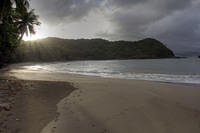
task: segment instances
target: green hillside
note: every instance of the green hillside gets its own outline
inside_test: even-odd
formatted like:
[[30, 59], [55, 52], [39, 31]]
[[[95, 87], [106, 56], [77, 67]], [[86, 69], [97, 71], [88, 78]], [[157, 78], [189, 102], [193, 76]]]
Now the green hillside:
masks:
[[142, 40], [133, 42], [129, 41], [109, 41], [101, 39], [84, 39], [72, 40], [68, 39], [50, 38], [45, 38], [47, 39], [42, 39], [34, 41], [25, 42], [19, 46], [15, 55], [14, 60], [21, 61], [54, 61], [77, 60], [95, 60], [118, 59], [142, 59], [163, 58], [170, 58], [174, 57], [173, 52], [157, 40], [149, 38]]

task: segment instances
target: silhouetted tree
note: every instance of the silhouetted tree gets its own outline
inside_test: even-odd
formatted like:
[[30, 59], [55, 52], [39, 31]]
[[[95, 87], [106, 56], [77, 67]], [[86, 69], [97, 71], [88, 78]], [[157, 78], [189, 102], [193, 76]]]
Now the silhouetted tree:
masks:
[[38, 25], [41, 23], [39, 22], [38, 21], [38, 16], [34, 14], [34, 10], [32, 9], [29, 10], [29, 0], [1, 0], [0, 3], [0, 66], [2, 66], [2, 64], [6, 63], [9, 61], [12, 54], [15, 49], [20, 42], [25, 32], [26, 33], [35, 33], [34, 29], [34, 25]]
[[21, 20], [17, 22], [17, 25], [20, 32], [20, 35], [19, 40], [23, 40], [22, 39], [25, 33], [27, 36], [31, 34], [35, 34], [35, 31], [34, 26], [36, 25], [40, 25], [40, 21], [39, 23], [38, 18], [40, 16], [36, 15], [35, 16], [34, 9], [31, 9], [33, 10], [23, 12], [20, 14], [19, 15], [19, 20]]

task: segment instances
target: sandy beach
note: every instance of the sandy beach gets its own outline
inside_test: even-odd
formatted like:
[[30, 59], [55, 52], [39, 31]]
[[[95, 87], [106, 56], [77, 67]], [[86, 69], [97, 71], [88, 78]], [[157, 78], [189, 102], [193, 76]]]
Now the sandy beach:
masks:
[[66, 82], [62, 82], [54, 81], [56, 82], [48, 81], [21, 80], [11, 77], [5, 74], [6, 75], [1, 75], [0, 84], [0, 133], [39, 133], [48, 122], [57, 117], [58, 115], [56, 104], [63, 98], [70, 94], [75, 88]]
[[15, 69], [6, 74], [16, 78], [22, 80], [28, 84], [26, 89], [16, 97], [15, 103], [13, 109], [9, 112], [13, 112], [12, 117], [13, 118], [17, 117], [17, 119], [7, 120], [8, 131], [15, 128], [15, 132], [24, 133], [67, 133], [65, 132], [74, 133], [148, 133], [200, 133], [200, 88], [166, 83], [145, 81], [129, 80], [105, 78], [67, 74], [31, 72], [25, 72], [25, 71]]

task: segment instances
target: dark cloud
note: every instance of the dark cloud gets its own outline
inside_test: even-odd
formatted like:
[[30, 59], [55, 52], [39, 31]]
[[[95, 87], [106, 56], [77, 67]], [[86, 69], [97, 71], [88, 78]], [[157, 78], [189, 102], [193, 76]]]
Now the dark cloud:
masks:
[[[176, 11], [182, 10], [187, 7], [191, 4], [191, 1], [189, 0], [182, 0], [178, 2], [177, 2], [173, 0], [166, 0], [168, 1], [162, 0], [141, 0], [143, 1], [135, 0], [124, 0], [126, 1], [120, 0], [112, 0], [114, 4], [115, 1], [120, 8], [120, 9], [115, 11], [111, 17], [112, 17], [112, 20], [116, 26], [119, 32], [120, 33], [124, 34], [128, 33], [130, 36], [131, 32], [133, 34], [134, 32], [139, 33], [144, 32], [149, 25], [158, 21], [170, 15]], [[132, 8], [122, 7], [121, 8], [120, 4], [124, 5], [123, 2], [127, 4], [128, 6], [132, 5]], [[140, 5], [137, 4], [141, 3], [140, 4]], [[134, 4], [137, 3], [136, 5]]]
[[111, 5], [113, 6], [114, 4], [114, 6], [123, 7], [123, 6], [130, 7], [134, 5], [141, 4], [149, 1], [147, 0], [108, 0], [107, 2]]
[[158, 38], [159, 38], [168, 43], [169, 46], [173, 48], [177, 51], [182, 51], [195, 49], [200, 51], [199, 47], [200, 45], [200, 19], [199, 8], [192, 8], [190, 9], [175, 13], [172, 15], [162, 19], [159, 21], [149, 26], [149, 30], [148, 32], [149, 36], [150, 34]]
[[40, 15], [41, 18], [45, 20], [43, 21], [47, 21], [50, 23], [52, 22], [53, 24], [58, 23], [64, 21], [68, 22], [72, 21], [76, 21], [83, 18], [83, 17], [87, 16], [87, 15], [91, 10], [96, 8], [100, 5], [100, 1], [88, 0], [34, 0], [33, 2], [32, 0], [33, 7], [36, 8], [36, 9]]
[[[170, 0], [165, 1], [163, 0], [144, 0], [140, 2], [138, 1], [131, 1], [126, 0], [127, 4], [127, 7], [124, 7], [125, 4], [122, 3], [126, 1], [118, 0], [115, 6], [120, 6], [115, 11], [111, 16], [111, 20], [115, 26], [115, 30], [112, 34], [105, 33], [101, 33], [100, 36], [109, 36], [111, 39], [116, 40], [122, 39], [129, 40], [134, 40], [141, 39], [147, 37], [154, 37], [164, 42], [167, 46], [171, 48], [177, 53], [183, 53], [189, 51], [200, 51], [200, 13], [199, 15], [200, 9], [200, 3], [196, 1], [188, 0], [182, 0], [178, 1]], [[124, 6], [119, 5], [122, 4]], [[134, 4], [131, 6], [129, 5]]]
[[[54, 30], [54, 34], [49, 34], [49, 36], [59, 33], [58, 36], [64, 36], [61, 34], [67, 34], [65, 27], [70, 26], [70, 30], [74, 29], [73, 35], [77, 37], [79, 33], [81, 38], [91, 36], [92, 33], [94, 37], [102, 37], [107, 39], [116, 40], [134, 40], [141, 39], [147, 37], [154, 37], [164, 42], [169, 47], [176, 51], [176, 53], [182, 53], [190, 51], [195, 52], [200, 51], [200, 9], [200, 1], [198, 0], [129, 0], [32, 0], [32, 5], [36, 10], [39, 14], [41, 19], [47, 27], [51, 25], [55, 27]], [[55, 32], [56, 29], [64, 29], [59, 31]], [[87, 28], [89, 33], [86, 32]], [[91, 26], [89, 28], [90, 22]]]

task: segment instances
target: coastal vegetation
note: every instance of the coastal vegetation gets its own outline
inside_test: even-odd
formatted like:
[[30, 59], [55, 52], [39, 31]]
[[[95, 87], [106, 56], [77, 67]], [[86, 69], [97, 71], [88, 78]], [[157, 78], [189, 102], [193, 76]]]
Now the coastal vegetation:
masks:
[[170, 58], [174, 57], [174, 53], [172, 51], [159, 41], [151, 38], [149, 38], [142, 40], [133, 42], [131, 41], [111, 41], [100, 39], [81, 39], [75, 40], [55, 38], [45, 38], [47, 39], [42, 39], [34, 41], [23, 42], [17, 49], [14, 59], [19, 62], [24, 62], [24, 61], [28, 62], [33, 61], [56, 61], [79, 60], [96, 60], [119, 59], [142, 59], [163, 58]]
[[0, 5], [0, 67], [10, 62], [13, 55], [16, 49], [20, 43], [25, 33], [27, 35], [36, 33], [35, 32], [34, 27], [36, 25], [40, 25], [40, 23], [38, 20], [38, 16], [34, 14], [34, 9], [30, 9], [29, 0], [1, 0]]
[[109, 41], [101, 39], [79, 39], [77, 40], [69, 39], [49, 38], [26, 42], [22, 40], [24, 35], [35, 34], [34, 25], [40, 25], [40, 22], [38, 20], [38, 15], [35, 14], [34, 9], [30, 9], [29, 0], [2, 0], [0, 3], [0, 67], [11, 62], [19, 62], [42, 61], [57, 61], [80, 60], [96, 60], [119, 59], [140, 59], [163, 58], [169, 58], [174, 57], [174, 53], [159, 41], [154, 39], [149, 38], [142, 40], [133, 42], [131, 41]]

